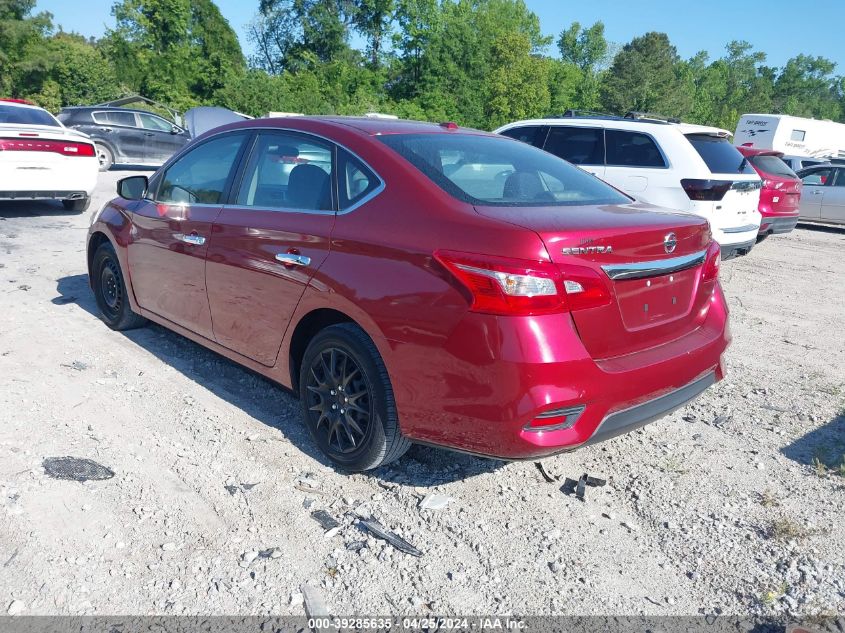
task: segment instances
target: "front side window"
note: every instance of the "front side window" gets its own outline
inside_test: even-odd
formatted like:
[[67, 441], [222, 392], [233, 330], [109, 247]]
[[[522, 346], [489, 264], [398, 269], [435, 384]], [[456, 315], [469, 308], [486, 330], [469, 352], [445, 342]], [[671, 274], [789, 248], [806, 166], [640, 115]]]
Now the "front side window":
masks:
[[139, 114], [142, 128], [160, 131], [171, 132], [174, 126], [161, 118], [153, 115], [145, 114]]
[[260, 133], [257, 139], [247, 164], [237, 197], [237, 204], [241, 206], [286, 210], [333, 211], [331, 190], [332, 170], [332, 149], [330, 145], [305, 136], [281, 133]]
[[247, 134], [240, 133], [226, 135], [209, 140], [196, 147], [178, 159], [168, 168], [162, 179], [157, 198], [158, 202], [178, 204], [221, 204], [236, 161]]
[[515, 127], [501, 132], [502, 135], [533, 145], [537, 144], [537, 138], [539, 133], [542, 128], [539, 126], [525, 126], [521, 127]]
[[715, 174], [757, 174], [749, 162], [726, 137], [704, 134], [688, 134], [686, 137], [703, 160], [710, 171]]
[[817, 169], [803, 175], [801, 179], [804, 185], [819, 186], [826, 186], [831, 184], [832, 180], [831, 176], [833, 172], [833, 168], [827, 168], [823, 169]]
[[606, 144], [606, 165], [611, 166], [646, 167], [662, 168], [667, 166], [664, 158], [653, 139], [645, 134], [634, 132], [618, 130], [606, 130], [605, 134]]
[[546, 151], [577, 165], [604, 165], [604, 132], [601, 128], [561, 127], [556, 126], [551, 128], [544, 147]]
[[628, 204], [630, 199], [591, 175], [552, 155], [537, 148], [499, 136], [433, 133], [429, 134], [397, 134], [378, 136], [379, 140], [389, 146], [450, 195], [467, 203], [492, 206], [543, 206], [556, 207], [595, 204]]

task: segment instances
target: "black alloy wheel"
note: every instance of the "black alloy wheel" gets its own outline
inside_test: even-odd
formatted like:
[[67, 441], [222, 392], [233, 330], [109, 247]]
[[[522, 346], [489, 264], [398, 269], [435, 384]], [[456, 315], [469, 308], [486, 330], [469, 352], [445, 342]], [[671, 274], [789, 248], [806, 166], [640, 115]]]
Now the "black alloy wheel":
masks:
[[310, 433], [320, 450], [335, 464], [348, 471], [362, 471], [371, 469], [398, 459], [409, 449], [411, 443], [400, 432], [391, 383], [384, 363], [374, 343], [362, 329], [351, 323], [341, 323], [328, 327], [316, 334], [307, 347], [299, 370], [299, 389], [304, 417]]

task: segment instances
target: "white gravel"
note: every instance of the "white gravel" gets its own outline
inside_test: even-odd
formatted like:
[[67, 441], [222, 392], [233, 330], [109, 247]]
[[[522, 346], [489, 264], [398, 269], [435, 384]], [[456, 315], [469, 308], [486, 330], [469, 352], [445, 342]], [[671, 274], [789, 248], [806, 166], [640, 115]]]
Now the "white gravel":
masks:
[[[0, 204], [0, 607], [14, 614], [303, 614], [304, 590], [336, 615], [404, 613], [495, 614], [809, 614], [845, 612], [845, 478], [812, 463], [815, 457], [831, 467], [842, 463], [845, 446], [845, 232], [801, 229], [763, 242], [750, 256], [724, 263], [722, 277], [729, 300], [734, 343], [728, 355], [729, 377], [692, 405], [633, 434], [544, 463], [558, 483], [547, 484], [532, 463], [503, 464], [417, 446], [400, 462], [372, 474], [348, 476], [334, 472], [318, 457], [302, 425], [297, 402], [283, 390], [157, 325], [123, 334], [110, 331], [98, 320], [86, 279], [84, 238], [91, 214], [66, 214], [58, 204]], [[92, 459], [117, 473], [112, 479], [82, 483], [47, 478], [41, 461], [66, 455]], [[421, 558], [406, 555], [358, 528], [358, 517], [371, 517], [424, 552]], [[609, 480], [604, 488], [587, 487], [585, 503], [559, 491], [565, 477], [576, 479], [584, 472]], [[100, 207], [124, 172], [104, 174], [92, 210]], [[310, 514], [323, 508], [341, 524], [328, 536]]]

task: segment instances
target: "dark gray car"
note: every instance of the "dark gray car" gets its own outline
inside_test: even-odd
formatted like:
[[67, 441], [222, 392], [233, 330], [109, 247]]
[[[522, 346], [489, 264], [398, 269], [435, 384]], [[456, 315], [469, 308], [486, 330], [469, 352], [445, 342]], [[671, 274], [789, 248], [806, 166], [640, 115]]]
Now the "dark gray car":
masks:
[[116, 164], [148, 166], [155, 167], [160, 166], [191, 139], [189, 132], [168, 120], [151, 112], [118, 107], [94, 106], [90, 107], [67, 107], [62, 109], [57, 118], [66, 126], [87, 133], [95, 143], [101, 171], [106, 171]]

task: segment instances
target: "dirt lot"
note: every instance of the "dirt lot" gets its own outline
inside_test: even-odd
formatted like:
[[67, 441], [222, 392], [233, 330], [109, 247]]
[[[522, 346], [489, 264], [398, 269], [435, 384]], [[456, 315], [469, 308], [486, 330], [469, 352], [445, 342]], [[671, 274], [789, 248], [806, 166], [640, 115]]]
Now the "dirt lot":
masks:
[[[0, 613], [47, 614], [302, 614], [302, 584], [315, 586], [333, 614], [554, 614], [845, 613], [845, 472], [840, 471], [845, 450], [845, 232], [803, 229], [761, 243], [750, 256], [723, 265], [723, 283], [730, 302], [734, 342], [728, 356], [729, 377], [687, 408], [630, 436], [544, 462], [558, 483], [546, 483], [532, 463], [503, 464], [416, 446], [401, 462], [370, 474], [349, 476], [335, 472], [318, 457], [302, 425], [297, 402], [283, 390], [157, 325], [123, 334], [110, 331], [98, 320], [86, 277], [84, 241], [91, 214], [66, 214], [58, 204], [0, 204]], [[92, 459], [115, 471], [112, 479], [83, 483], [48, 478], [43, 459], [68, 455]], [[355, 516], [373, 516], [425, 552], [420, 559], [405, 555], [359, 531]], [[587, 489], [586, 503], [560, 491], [564, 476], [577, 479], [584, 472], [609, 479], [607, 487]], [[343, 525], [327, 537], [310, 513], [324, 507]], [[453, 498], [445, 510], [420, 510], [420, 499], [431, 491]], [[121, 172], [104, 175], [91, 211], [104, 204]], [[299, 477], [320, 493], [297, 489]]]

